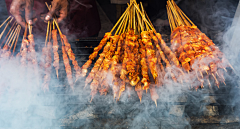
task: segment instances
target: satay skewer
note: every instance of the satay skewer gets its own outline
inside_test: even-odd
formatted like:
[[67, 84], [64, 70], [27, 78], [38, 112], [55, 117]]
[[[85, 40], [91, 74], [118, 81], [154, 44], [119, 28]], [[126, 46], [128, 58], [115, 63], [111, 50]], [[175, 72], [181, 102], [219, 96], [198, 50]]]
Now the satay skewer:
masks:
[[14, 44], [16, 39], [19, 35], [19, 34], [21, 27], [19, 24], [18, 26], [14, 31], [14, 35], [13, 33], [12, 37], [8, 37], [11, 38], [9, 42], [10, 43], [6, 43], [3, 49], [1, 57], [9, 58], [10, 57], [12, 53], [11, 52], [12, 47]]
[[11, 55], [10, 46], [8, 46], [12, 44], [8, 43], [9, 42], [11, 42], [12, 38], [15, 37], [16, 33], [18, 30], [19, 26], [15, 28], [11, 34], [11, 35], [12, 36], [8, 37], [8, 42], [5, 43], [4, 47], [3, 48], [0, 52], [1, 52], [1, 57], [7, 58]]
[[55, 67], [57, 78], [58, 78], [59, 63], [59, 58], [58, 49], [59, 45], [58, 47], [57, 34], [57, 30], [55, 28], [54, 21], [53, 23], [52, 37], [53, 41], [53, 47], [54, 59], [53, 66]]

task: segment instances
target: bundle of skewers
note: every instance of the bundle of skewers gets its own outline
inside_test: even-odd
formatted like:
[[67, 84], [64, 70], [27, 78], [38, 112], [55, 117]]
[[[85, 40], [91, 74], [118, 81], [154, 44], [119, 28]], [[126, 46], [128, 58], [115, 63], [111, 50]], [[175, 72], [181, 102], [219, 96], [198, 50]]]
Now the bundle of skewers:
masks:
[[[87, 76], [85, 83], [86, 87], [90, 83], [91, 94], [93, 99], [97, 92], [101, 94], [107, 94], [111, 86], [114, 98], [119, 99], [122, 93], [126, 90], [130, 93], [134, 88], [137, 93], [140, 100], [141, 101], [144, 89], [146, 92], [150, 89], [151, 98], [157, 105], [156, 101], [159, 97], [156, 91], [156, 87], [162, 86], [164, 80], [164, 76], [167, 76], [172, 79], [176, 81], [180, 81], [182, 80], [177, 80], [176, 76], [183, 73], [180, 68], [177, 72], [171, 72], [171, 67], [179, 68], [179, 62], [176, 56], [166, 44], [159, 33], [156, 32], [144, 9], [143, 8], [142, 3], [138, 4], [135, 0], [131, 0], [127, 8], [110, 32], [106, 33], [104, 37], [101, 41], [98, 46], [94, 48], [94, 52], [89, 56], [89, 60], [82, 66], [82, 77]], [[98, 53], [103, 48], [103, 52], [99, 54], [99, 57], [96, 61], [93, 67], [87, 77], [88, 69], [93, 61], [97, 57]], [[113, 31], [116, 34], [112, 35]]]
[[[9, 16], [0, 26], [0, 28], [4, 26], [5, 24], [5, 26], [2, 31], [0, 35], [0, 39], [2, 39], [0, 49], [0, 58], [3, 59], [8, 59], [13, 57], [13, 53], [15, 52], [17, 43], [18, 41], [19, 35], [21, 30], [21, 26], [17, 24], [13, 17]], [[6, 31], [11, 23], [12, 25], [8, 31], [8, 32]], [[5, 36], [3, 39], [4, 34]], [[8, 33], [5, 33], [6, 32]]]
[[[171, 34], [171, 49], [176, 55], [179, 60], [182, 67], [185, 73], [191, 73], [190, 79], [186, 80], [194, 80], [191, 85], [193, 87], [197, 90], [200, 86], [203, 87], [205, 83], [211, 87], [211, 84], [208, 78], [213, 78], [216, 85], [218, 88], [220, 83], [225, 83], [224, 75], [224, 71], [227, 72], [227, 67], [234, 70], [224, 55], [220, 50], [213, 42], [211, 39], [210, 39], [195, 26], [194, 24], [183, 12], [176, 4], [173, 0], [168, 0], [167, 5], [167, 11], [170, 25], [172, 33]], [[195, 82], [194, 77], [198, 77]]]
[[[18, 41], [19, 35], [21, 30], [21, 26], [17, 23], [15, 22], [13, 17], [10, 16], [0, 25], [0, 29], [6, 22], [6, 24], [3, 30], [0, 35], [0, 40], [4, 34], [11, 23], [12, 25], [7, 33], [1, 43], [0, 51], [0, 55], [1, 59], [6, 59], [13, 58], [14, 52], [15, 52]], [[36, 53], [35, 48], [35, 46], [34, 37], [32, 33], [32, 26], [27, 24], [26, 25], [25, 30], [21, 45], [20, 51], [16, 56], [20, 58], [21, 65], [25, 67], [27, 67], [27, 64], [31, 65], [36, 71], [37, 69], [37, 64], [38, 66]], [[28, 29], [29, 31], [29, 32], [27, 31]], [[26, 35], [29, 34], [28, 36]]]
[[[21, 44], [20, 52], [16, 55], [17, 59], [20, 59], [20, 65], [28, 69], [32, 68], [36, 75], [41, 74], [43, 78], [42, 89], [45, 91], [49, 90], [49, 85], [51, 78], [52, 64], [56, 71], [57, 79], [58, 77], [58, 70], [60, 69], [59, 64], [59, 58], [58, 49], [59, 47], [57, 34], [59, 33], [61, 41], [63, 60], [67, 76], [68, 81], [71, 88], [73, 89], [74, 83], [69, 58], [74, 66], [75, 74], [75, 83], [81, 76], [81, 69], [76, 60], [70, 44], [68, 41], [66, 36], [62, 34], [62, 33], [55, 18], [51, 21], [48, 21], [47, 31], [46, 36], [45, 45], [42, 49], [42, 54], [38, 65], [38, 62], [35, 47], [34, 37], [32, 33], [32, 26], [26, 23], [25, 29]], [[9, 16], [0, 26], [0, 28], [5, 25], [3, 30], [0, 35], [0, 39], [2, 38], [10, 24], [12, 24], [8, 32], [3, 40], [2, 39], [0, 50], [0, 59], [7, 59], [12, 58], [15, 51], [21, 29], [21, 26], [17, 24], [13, 17]], [[51, 7], [46, 4], [49, 10]], [[52, 60], [52, 52], [54, 56]]]
[[[58, 70], [60, 69], [59, 62], [59, 56], [58, 51], [59, 45], [63, 46], [62, 47], [62, 55], [68, 82], [72, 90], [73, 88], [74, 90], [74, 83], [72, 70], [69, 59], [70, 59], [74, 67], [75, 73], [75, 83], [81, 76], [81, 69], [77, 62], [74, 54], [71, 48], [71, 46], [67, 39], [68, 38], [64, 35], [62, 33], [57, 22], [56, 23], [56, 18], [54, 18], [53, 21], [48, 21], [47, 31], [46, 36], [45, 45], [42, 49], [42, 55], [40, 60], [41, 60], [40, 64], [41, 68], [45, 70], [44, 73], [42, 73], [44, 79], [43, 82], [43, 89], [46, 90], [44, 91], [49, 90], [49, 84], [51, 77], [51, 68], [53, 63], [56, 73], [58, 79]], [[60, 36], [61, 42], [61, 44], [59, 44], [58, 43], [58, 35], [57, 37], [58, 31]], [[51, 6], [50, 6], [46, 3], [47, 6], [50, 11]], [[54, 56], [53, 60], [55, 60], [52, 63], [52, 52]], [[52, 40], [52, 44], [51, 42]]]

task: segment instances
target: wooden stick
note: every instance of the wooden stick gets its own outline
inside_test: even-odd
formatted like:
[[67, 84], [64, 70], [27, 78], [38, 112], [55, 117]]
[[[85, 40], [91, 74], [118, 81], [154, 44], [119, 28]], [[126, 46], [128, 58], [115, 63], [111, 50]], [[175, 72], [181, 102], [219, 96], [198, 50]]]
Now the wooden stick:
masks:
[[[138, 11], [137, 14], [138, 21], [141, 31], [144, 31], [144, 28], [142, 24], [141, 19], [139, 15], [140, 15]], [[141, 32], [140, 31], [140, 33], [141, 33]]]
[[53, 30], [55, 30], [55, 25], [53, 21]]
[[166, 5], [168, 17], [170, 25], [171, 31], [172, 33], [173, 29], [170, 17], [169, 9], [167, 5]]
[[176, 4], [174, 1], [172, 2], [175, 6], [185, 17], [190, 23], [191, 24], [193, 25], [191, 26], [195, 26], [195, 25], [185, 14]]
[[218, 81], [214, 74], [212, 72], [212, 75], [214, 78], [217, 83]]
[[51, 40], [51, 36], [52, 28], [50, 23], [49, 34], [49, 43]]
[[13, 42], [8, 44], [10, 45], [11, 43], [10, 51], [12, 47], [15, 42], [16, 37], [17, 38], [20, 27], [21, 28], [20, 24], [16, 30], [13, 40], [10, 42]]
[[32, 33], [31, 26], [32, 25], [28, 24], [29, 34], [30, 36]]
[[[172, 11], [168, 5], [169, 12], [170, 16], [169, 14], [171, 21], [171, 23], [170, 23], [172, 26], [173, 30], [172, 31], [178, 26], [177, 23], [178, 25], [177, 19], [174, 18], [174, 15]], [[175, 20], [176, 20], [176, 21], [175, 22]]]
[[[142, 22], [143, 22], [143, 21], [147, 23], [147, 25], [149, 25], [152, 30], [155, 30], [150, 24], [147, 20], [144, 14], [144, 9], [141, 1], [140, 3], [142, 10], [142, 11], [135, 5], [134, 5], [137, 9], [143, 18], [142, 17]], [[142, 23], [142, 24], [143, 24], [143, 23]]]
[[142, 10], [142, 12], [141, 12], [143, 16], [143, 19], [145, 23], [147, 30], [148, 32], [149, 30], [148, 24], [149, 25], [150, 25], [151, 29], [152, 28], [150, 24], [150, 23], [149, 24], [147, 20], [146, 19], [145, 12], [141, 1], [140, 3]]
[[[7, 34], [4, 38], [2, 42], [0, 48], [6, 40], [11, 31], [12, 31], [13, 27], [17, 26], [17, 25], [16, 21], [15, 21], [9, 30]], [[5, 26], [4, 30], [6, 28]]]
[[13, 40], [12, 39], [12, 44], [10, 48], [10, 50], [11, 50], [13, 46], [16, 42], [17, 37], [18, 38], [20, 30], [21, 30], [21, 26], [19, 26]]
[[10, 33], [10, 35], [5, 43], [6, 45], [8, 43], [15, 31], [17, 27], [17, 25]]
[[16, 28], [14, 33], [13, 34], [11, 38], [7, 44], [9, 47], [9, 51], [10, 49], [13, 44], [15, 40], [15, 38], [17, 34], [19, 27], [18, 25], [17, 28]]
[[[60, 37], [63, 38], [62, 33], [56, 20], [56, 18], [53, 18], [53, 21], [57, 27], [57, 28], [59, 32]], [[50, 7], [47, 3], [46, 1], [45, 3], [47, 7], [49, 11], [50, 9]]]
[[19, 24], [16, 29], [15, 30], [15, 31], [10, 40], [8, 43], [8, 45], [10, 45], [12, 41], [13, 43], [15, 41], [15, 37], [17, 34], [18, 30], [20, 26]]
[[126, 16], [126, 13], [131, 9], [129, 8], [133, 5], [132, 2], [122, 15], [114, 26], [110, 32], [111, 34], [113, 31], [119, 23], [123, 17], [125, 14]]
[[13, 51], [13, 54], [15, 52], [16, 46], [18, 42], [19, 36], [21, 29], [21, 25], [20, 27], [16, 41]]
[[123, 33], [122, 32], [124, 33], [125, 28], [129, 17], [128, 14], [125, 21], [124, 19], [124, 22], [119, 32], [119, 35]]
[[179, 15], [171, 2], [169, 2], [169, 5], [171, 9], [173, 12], [173, 13], [177, 20], [178, 24], [178, 26], [184, 25], [184, 23], [180, 16]]
[[126, 29], [128, 23], [129, 15], [127, 15], [127, 18], [124, 24], [123, 33], [125, 33]]
[[140, 2], [142, 10], [143, 18], [144, 20], [145, 18], [144, 22], [147, 29], [148, 32], [149, 30], [149, 28], [147, 22], [146, 24], [146, 19], [144, 9], [142, 3]]
[[143, 11], [145, 12], [145, 16], [147, 17], [146, 21], [147, 19], [148, 23], [150, 23], [151, 26], [150, 26], [155, 33], [156, 31], [153, 25], [146, 12], [147, 11]]
[[58, 79], [58, 69], [56, 69], [56, 74]]
[[[11, 16], [9, 16], [0, 26], [0, 28], [6, 23], [9, 18], [11, 18]], [[13, 18], [12, 17], [12, 19], [13, 19]]]
[[45, 48], [47, 44], [48, 35], [49, 31], [49, 27], [50, 21], [48, 21], [47, 30], [45, 42]]
[[7, 24], [0, 35], [0, 39], [1, 39], [9, 24], [12, 22], [13, 18], [7, 23]]
[[182, 14], [177, 7], [177, 6], [173, 0], [172, 5], [178, 14], [180, 19], [181, 19], [184, 24], [184, 25], [189, 26], [190, 26], [190, 24]]
[[128, 15], [129, 13], [128, 25], [127, 29], [128, 28], [127, 32], [128, 31], [130, 30], [131, 22], [131, 15], [129, 10]]
[[175, 18], [174, 20], [173, 15], [174, 15], [169, 6], [168, 7], [168, 13], [170, 25], [172, 26], [172, 32], [177, 26], [177, 22], [175, 22]]
[[133, 7], [131, 7], [130, 11], [130, 15], [131, 25], [130, 27], [132, 30], [133, 26]]
[[[25, 29], [23, 38], [26, 39], [27, 35], [27, 28], [26, 26]], [[26, 25], [27, 26], [27, 22]]]
[[133, 7], [133, 22], [134, 30], [134, 34], [136, 34], [136, 26], [135, 17], [136, 17], [135, 14], [135, 10], [136, 12], [134, 5]]
[[127, 19], [126, 18], [127, 15], [125, 15], [122, 20], [115, 33], [116, 36], [119, 30], [122, 26], [123, 22]]

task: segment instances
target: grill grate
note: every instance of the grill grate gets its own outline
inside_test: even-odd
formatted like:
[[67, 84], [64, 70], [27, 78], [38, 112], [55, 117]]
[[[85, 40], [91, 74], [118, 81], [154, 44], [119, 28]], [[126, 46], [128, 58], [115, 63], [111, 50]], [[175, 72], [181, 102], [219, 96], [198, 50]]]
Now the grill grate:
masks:
[[[59, 84], [55, 84], [54, 80], [49, 90], [53, 91], [48, 96], [52, 96], [54, 98], [54, 105], [52, 101], [46, 101], [46, 106], [57, 106], [59, 111], [56, 112], [61, 112], [64, 110], [65, 113], [60, 113], [59, 118], [53, 121], [57, 122], [61, 121], [64, 127], [67, 128], [88, 126], [90, 128], [106, 127], [108, 123], [108, 128], [117, 127], [147, 127], [164, 128], [171, 127], [184, 128], [188, 127], [188, 121], [191, 125], [200, 126], [211, 126], [221, 124], [234, 124], [233, 126], [239, 126], [235, 124], [240, 120], [234, 116], [234, 112], [238, 110], [239, 107], [233, 105], [231, 100], [235, 97], [231, 92], [231, 91], [240, 89], [234, 87], [236, 83], [226, 78], [226, 82], [227, 86], [221, 84], [219, 89], [215, 87], [210, 88], [206, 87], [198, 92], [192, 91], [182, 94], [176, 94], [168, 97], [169, 101], [162, 100], [161, 97], [167, 97], [161, 94], [158, 103], [158, 107], [155, 106], [154, 102], [150, 101], [150, 96], [143, 94], [143, 98], [142, 103], [139, 102], [137, 94], [131, 93], [133, 95], [125, 101], [121, 101], [115, 102], [112, 98], [111, 90], [106, 96], [97, 96], [90, 104], [90, 91], [89, 87], [83, 88], [85, 83], [81, 83], [86, 79], [79, 80], [74, 87], [76, 87], [75, 92], [70, 91], [65, 79], [66, 75], [62, 58], [61, 47], [59, 47], [60, 65], [61, 63], [59, 74]], [[81, 66], [88, 60], [88, 56], [93, 52], [93, 48], [97, 46], [101, 39], [99, 38], [89, 38], [85, 39], [80, 39], [79, 41], [71, 42], [72, 49], [80, 66]], [[150, 118], [137, 126], [132, 126], [134, 120], [139, 117], [145, 117]], [[167, 42], [169, 42], [169, 36], [163, 36], [163, 39]], [[175, 123], [169, 123], [168, 119], [175, 120]], [[56, 78], [56, 74], [52, 74], [52, 78]], [[124, 97], [128, 97], [127, 93], [125, 93]], [[147, 112], [149, 116], [143, 115]], [[41, 50], [41, 47], [38, 47], [37, 50]], [[227, 117], [223, 121], [222, 117]], [[92, 66], [96, 60], [94, 60], [92, 64]], [[72, 118], [76, 115], [76, 119]], [[155, 122], [149, 121], [153, 119]], [[52, 73], [55, 73], [54, 68]], [[172, 98], [178, 98], [176, 99], [170, 99]]]

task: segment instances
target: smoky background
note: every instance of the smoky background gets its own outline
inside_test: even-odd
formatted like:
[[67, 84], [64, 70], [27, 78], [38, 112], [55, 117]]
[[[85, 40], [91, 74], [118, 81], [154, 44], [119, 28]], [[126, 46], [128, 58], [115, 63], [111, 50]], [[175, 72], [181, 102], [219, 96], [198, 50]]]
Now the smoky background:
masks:
[[[239, 90], [236, 86], [240, 83], [238, 82], [239, 66], [239, 57], [238, 32], [240, 32], [238, 25], [231, 26], [236, 9], [238, 4], [238, 0], [182, 0], [179, 4], [180, 7], [199, 28], [202, 32], [207, 34], [224, 53], [230, 61], [236, 71], [234, 76], [225, 75], [227, 82], [227, 87], [220, 87], [218, 90], [214, 85], [212, 89], [205, 88], [197, 91], [193, 90], [189, 90], [188, 84], [180, 84], [168, 79], [164, 80], [165, 84], [157, 90], [159, 97], [157, 108], [151, 99], [149, 93], [144, 93], [141, 104], [133, 88], [131, 93], [125, 91], [117, 103], [111, 92], [104, 96], [97, 95], [91, 103], [89, 102], [91, 98], [89, 85], [84, 90], [84, 78], [77, 81], [74, 92], [67, 86], [67, 81], [60, 81], [53, 76], [50, 85], [50, 91], [44, 93], [41, 87], [41, 82], [40, 75], [34, 73], [32, 69], [26, 69], [20, 65], [18, 59], [13, 59], [9, 61], [1, 59], [0, 76], [0, 128], [12, 128], [16, 129], [27, 128], [101, 128], [192, 128], [191, 123], [190, 116], [201, 116], [204, 112], [208, 103], [204, 102], [209, 95], [222, 91], [228, 91], [230, 97], [222, 98], [217, 104], [227, 103], [232, 106], [223, 109], [223, 113], [228, 114], [230, 109], [234, 109], [233, 115], [240, 116], [239, 107]], [[3, 19], [6, 19], [8, 14], [4, 10], [4, 1], [2, 0], [0, 9]], [[83, 51], [79, 50], [74, 52], [80, 53]], [[36, 44], [41, 42], [36, 39]], [[64, 70], [64, 65], [59, 67]], [[232, 39], [236, 33], [235, 40]], [[37, 54], [41, 56], [41, 51]], [[73, 48], [76, 45], [71, 44]], [[52, 74], [55, 74], [54, 69]], [[83, 59], [77, 57], [77, 59]]]

